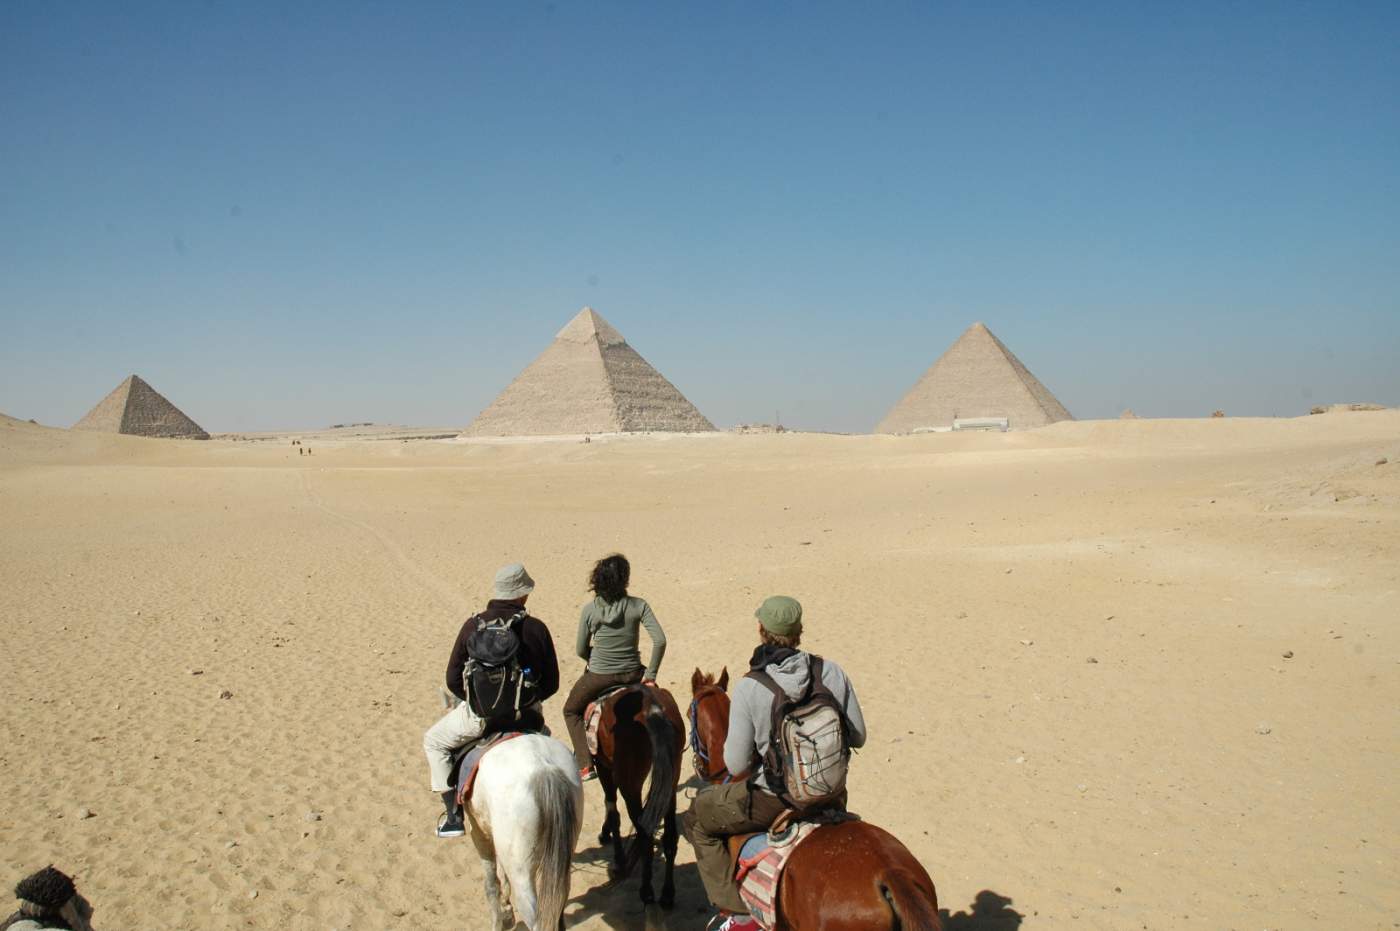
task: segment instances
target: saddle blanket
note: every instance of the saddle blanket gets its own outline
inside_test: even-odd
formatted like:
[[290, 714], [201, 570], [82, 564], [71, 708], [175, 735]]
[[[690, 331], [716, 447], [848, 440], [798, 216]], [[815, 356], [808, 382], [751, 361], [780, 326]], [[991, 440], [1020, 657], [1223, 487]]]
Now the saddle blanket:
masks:
[[786, 862], [798, 845], [813, 832], [827, 824], [848, 820], [856, 820], [856, 816], [842, 813], [823, 813], [811, 819], [799, 820], [781, 816], [770, 831], [752, 836], [743, 845], [738, 856], [736, 875], [740, 896], [748, 908], [750, 915], [764, 931], [775, 929], [779, 885]]
[[587, 706], [584, 713], [585, 733], [587, 745], [590, 755], [597, 757], [598, 749], [598, 731], [603, 710], [608, 700], [620, 692], [637, 687], [630, 685], [609, 687], [593, 699]]
[[488, 751], [501, 743], [531, 732], [523, 731], [496, 732], [481, 740], [466, 753], [459, 764], [457, 786], [457, 804], [465, 808], [470, 799], [477, 771], [481, 760]]

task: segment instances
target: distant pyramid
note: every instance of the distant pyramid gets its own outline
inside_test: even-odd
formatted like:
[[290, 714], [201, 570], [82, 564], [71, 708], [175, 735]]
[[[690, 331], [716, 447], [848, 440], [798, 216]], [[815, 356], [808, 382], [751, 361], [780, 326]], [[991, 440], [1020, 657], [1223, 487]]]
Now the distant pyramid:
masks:
[[122, 382], [79, 421], [72, 429], [125, 434], [148, 437], [209, 439], [209, 434], [134, 373]]
[[652, 431], [681, 432], [714, 431], [714, 426], [668, 381], [627, 344], [623, 337], [590, 307], [583, 308], [557, 335], [548, 348], [516, 377], [466, 429], [464, 436], [543, 435]]
[[876, 428], [877, 433], [902, 433], [921, 428], [950, 427], [955, 419], [986, 418], [1007, 418], [1011, 430], [1031, 428], [1074, 418], [986, 326], [979, 322], [968, 328], [886, 415]]

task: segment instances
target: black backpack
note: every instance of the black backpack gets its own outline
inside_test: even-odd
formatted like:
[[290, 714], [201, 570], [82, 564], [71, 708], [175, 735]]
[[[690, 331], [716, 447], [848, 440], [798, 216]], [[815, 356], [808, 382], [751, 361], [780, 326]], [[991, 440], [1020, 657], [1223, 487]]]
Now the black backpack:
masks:
[[468, 658], [463, 670], [463, 685], [473, 712], [488, 722], [512, 721], [519, 711], [535, 702], [535, 686], [525, 676], [520, 659], [522, 642], [517, 628], [527, 614], [523, 610], [507, 618], [486, 619], [478, 615], [476, 627], [467, 640]]

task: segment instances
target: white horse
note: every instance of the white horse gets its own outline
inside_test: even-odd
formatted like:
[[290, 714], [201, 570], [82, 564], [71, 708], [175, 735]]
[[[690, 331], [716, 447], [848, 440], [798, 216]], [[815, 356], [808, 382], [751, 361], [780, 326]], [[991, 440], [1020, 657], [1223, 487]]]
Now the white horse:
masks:
[[472, 839], [482, 860], [486, 897], [492, 910], [493, 931], [514, 927], [516, 916], [532, 931], [552, 931], [563, 927], [563, 912], [569, 896], [571, 858], [582, 824], [583, 792], [573, 752], [552, 737], [530, 734], [500, 743], [481, 758], [467, 811]]

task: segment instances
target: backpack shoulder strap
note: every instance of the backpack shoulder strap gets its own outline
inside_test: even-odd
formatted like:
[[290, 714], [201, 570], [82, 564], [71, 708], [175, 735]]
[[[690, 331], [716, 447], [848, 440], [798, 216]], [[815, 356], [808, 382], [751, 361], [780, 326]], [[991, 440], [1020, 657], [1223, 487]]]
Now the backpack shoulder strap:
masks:
[[773, 694], [775, 705], [779, 705], [788, 700], [786, 694], [771, 676], [761, 669], [755, 669], [746, 673], [746, 678], [750, 678], [762, 685]]
[[830, 689], [826, 685], [823, 678], [824, 668], [824, 658], [811, 653], [809, 663], [809, 683], [807, 697], [809, 698], [814, 694], [822, 694], [831, 695]]

